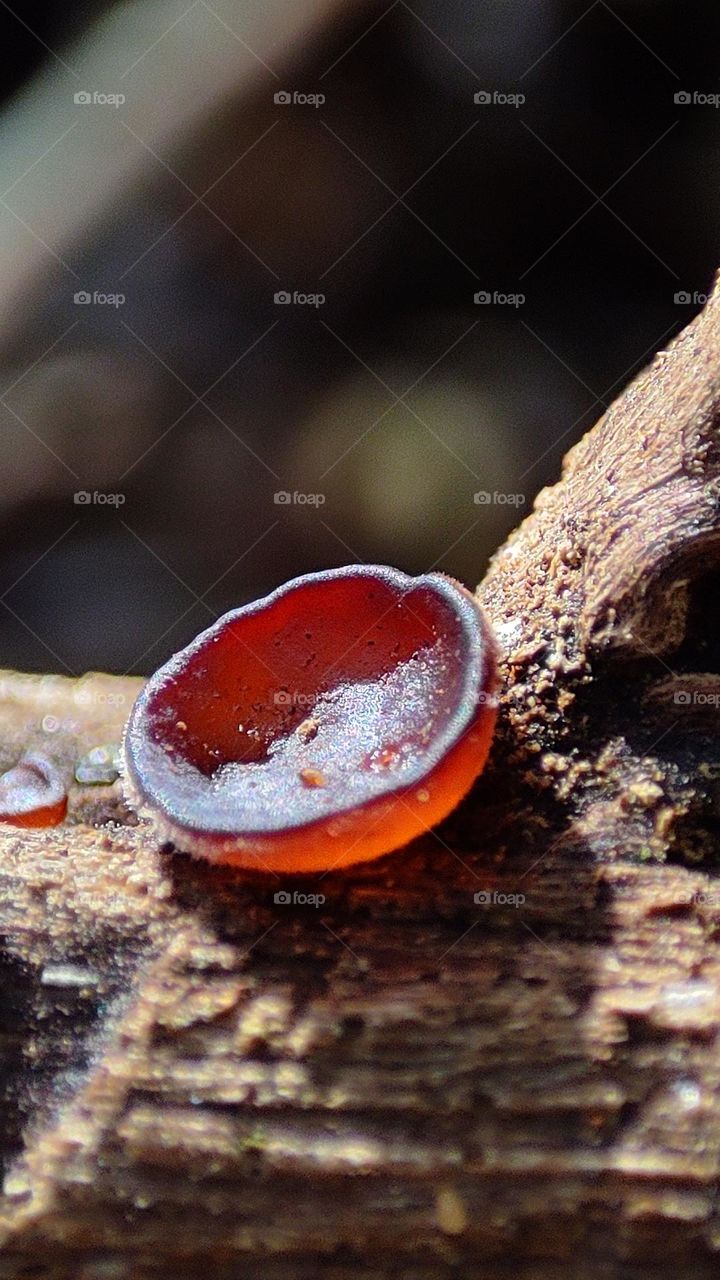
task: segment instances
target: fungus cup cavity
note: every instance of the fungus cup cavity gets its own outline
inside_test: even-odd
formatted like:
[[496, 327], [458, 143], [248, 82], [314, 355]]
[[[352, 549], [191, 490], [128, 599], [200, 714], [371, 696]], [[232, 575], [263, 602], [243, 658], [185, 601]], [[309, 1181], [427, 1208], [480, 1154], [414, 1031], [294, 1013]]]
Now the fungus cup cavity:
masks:
[[155, 822], [161, 837], [193, 854], [262, 871], [313, 872], [372, 859], [402, 845], [446, 816], [466, 793], [486, 761], [496, 714], [496, 649], [489, 623], [469, 591], [437, 572], [414, 578], [384, 566], [352, 566], [296, 578], [265, 598], [226, 614], [160, 669], [146, 684], [131, 712], [124, 738], [125, 790], [132, 805]]

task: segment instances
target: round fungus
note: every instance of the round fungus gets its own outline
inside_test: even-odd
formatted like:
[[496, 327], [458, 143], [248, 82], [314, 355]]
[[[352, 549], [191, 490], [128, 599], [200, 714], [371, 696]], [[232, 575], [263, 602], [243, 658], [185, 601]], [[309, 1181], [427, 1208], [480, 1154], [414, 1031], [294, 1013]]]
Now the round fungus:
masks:
[[438, 572], [414, 578], [390, 567], [357, 565], [299, 577], [260, 600], [226, 614], [151, 677], [132, 708], [124, 739], [125, 787], [131, 803], [156, 822], [163, 838], [194, 854], [259, 870], [310, 872], [372, 859], [404, 844], [453, 810], [485, 764], [496, 715], [496, 650], [489, 624], [470, 592]]

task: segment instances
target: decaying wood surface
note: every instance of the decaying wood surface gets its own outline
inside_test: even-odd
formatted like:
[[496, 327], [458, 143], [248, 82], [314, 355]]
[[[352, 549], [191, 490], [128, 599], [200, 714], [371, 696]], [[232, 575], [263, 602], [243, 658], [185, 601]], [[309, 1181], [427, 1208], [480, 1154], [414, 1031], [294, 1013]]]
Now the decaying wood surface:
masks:
[[[568, 458], [563, 477], [498, 555], [479, 591], [505, 650], [502, 712], [491, 765], [465, 804], [439, 829], [400, 853], [348, 873], [286, 881], [207, 867], [159, 844], [122, 802], [118, 784], [74, 788], [69, 823], [49, 832], [0, 832], [0, 919], [3, 938], [0, 1046], [5, 1093], [1, 1276], [83, 1280], [258, 1276], [266, 1280], [497, 1277], [715, 1277], [720, 1259], [720, 946], [720, 885], [717, 880], [720, 666], [717, 639], [720, 305], [716, 300], [628, 390]], [[82, 748], [115, 740], [138, 683], [88, 676], [79, 714], [73, 682], [37, 683], [8, 675], [0, 687], [5, 768], [29, 736], [46, 735], [71, 760]]]

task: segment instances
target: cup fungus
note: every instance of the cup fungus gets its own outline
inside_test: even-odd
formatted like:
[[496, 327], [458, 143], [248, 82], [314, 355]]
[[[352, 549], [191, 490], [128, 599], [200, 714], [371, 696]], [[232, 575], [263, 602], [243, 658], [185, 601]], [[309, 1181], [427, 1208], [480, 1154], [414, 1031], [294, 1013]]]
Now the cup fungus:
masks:
[[124, 739], [125, 788], [132, 803], [156, 822], [161, 835], [190, 853], [259, 870], [310, 872], [372, 859], [402, 845], [443, 818], [466, 793], [486, 760], [495, 718], [496, 656], [490, 626], [468, 590], [437, 572], [414, 578], [384, 566], [351, 566], [296, 578], [265, 598], [228, 613], [165, 664], [146, 684], [131, 712]]
[[52, 760], [39, 752], [29, 752], [12, 768], [0, 776], [0, 822], [27, 828], [38, 828], [56, 825], [63, 821], [67, 811], [68, 798], [66, 780], [61, 771]]

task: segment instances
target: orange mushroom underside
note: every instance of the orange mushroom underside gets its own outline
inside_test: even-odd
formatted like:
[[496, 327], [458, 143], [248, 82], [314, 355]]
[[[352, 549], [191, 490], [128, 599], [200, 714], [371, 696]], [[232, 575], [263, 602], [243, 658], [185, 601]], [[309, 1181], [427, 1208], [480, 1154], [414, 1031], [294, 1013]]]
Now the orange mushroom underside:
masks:
[[67, 811], [68, 797], [64, 779], [51, 760], [36, 752], [22, 758], [15, 766], [0, 777], [0, 822], [24, 828], [39, 828], [56, 825], [63, 821]]

